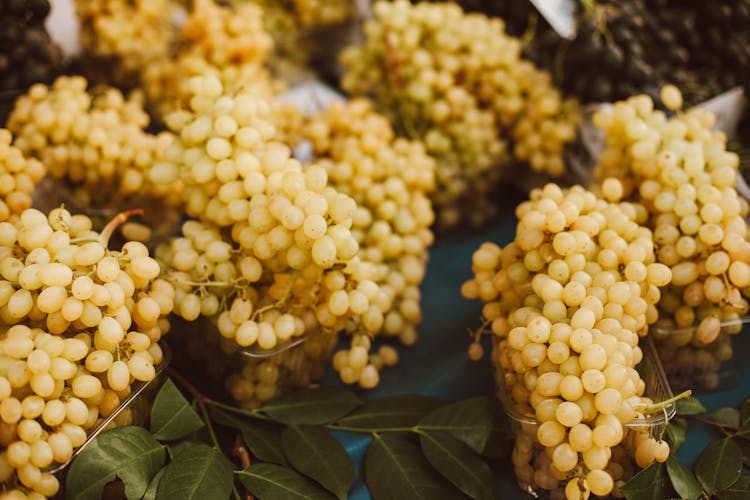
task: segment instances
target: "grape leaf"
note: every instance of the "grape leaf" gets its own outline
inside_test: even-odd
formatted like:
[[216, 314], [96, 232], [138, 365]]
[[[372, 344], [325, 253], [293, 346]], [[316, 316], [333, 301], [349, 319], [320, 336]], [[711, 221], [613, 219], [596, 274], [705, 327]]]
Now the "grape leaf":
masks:
[[281, 465], [288, 465], [282, 449], [281, 438], [282, 426], [276, 423], [250, 418], [242, 418], [220, 409], [213, 407], [210, 410], [211, 418], [217, 423], [240, 430], [245, 443], [252, 454], [260, 461], [275, 463]]
[[666, 440], [670, 447], [671, 453], [676, 453], [685, 441], [687, 430], [687, 421], [683, 418], [674, 418], [666, 427], [665, 432]]
[[165, 469], [164, 475], [159, 484], [156, 496], [157, 500], [169, 500], [177, 498], [184, 500], [201, 500], [209, 498], [213, 500], [226, 500], [231, 493], [233, 478], [233, 466], [225, 456], [217, 449], [204, 444], [195, 442], [181, 448], [172, 461]]
[[750, 476], [746, 475], [742, 475], [733, 485], [721, 492], [717, 497], [721, 500], [747, 500], [750, 496]]
[[155, 398], [151, 411], [151, 422], [150, 429], [155, 438], [162, 441], [169, 441], [179, 439], [205, 426], [203, 421], [171, 380], [167, 379]]
[[140, 500], [155, 500], [160, 480], [163, 476], [166, 469], [166, 467], [160, 469], [152, 479], [142, 499]]
[[634, 475], [620, 490], [627, 500], [662, 500], [666, 498], [674, 498], [676, 495], [671, 485], [668, 475], [665, 463], [654, 462], [653, 464]]
[[709, 494], [717, 493], [731, 486], [740, 477], [742, 466], [742, 454], [738, 445], [730, 438], [723, 438], [709, 444], [698, 457], [694, 467], [697, 478]]
[[491, 500], [496, 498], [494, 477], [489, 467], [469, 446], [447, 433], [420, 433], [420, 441], [423, 453], [432, 466], [464, 493], [470, 497], [479, 500]]
[[279, 397], [265, 404], [261, 409], [263, 413], [275, 420], [289, 425], [294, 424], [318, 425], [332, 422], [344, 416], [363, 404], [351, 391], [336, 387], [318, 387], [305, 389]]
[[142, 498], [153, 477], [164, 465], [166, 457], [165, 448], [145, 429], [134, 426], [123, 426], [104, 432], [91, 441], [73, 462], [67, 475], [66, 484], [67, 498], [73, 500], [99, 500], [103, 487], [118, 476], [125, 485], [127, 498]]
[[386, 397], [365, 402], [361, 407], [338, 421], [339, 425], [355, 428], [366, 428], [378, 430], [393, 428], [410, 427], [416, 425], [423, 416], [443, 404], [440, 400], [431, 397], [416, 395], [397, 395], [399, 396]]
[[676, 415], [693, 415], [702, 414], [706, 413], [706, 409], [704, 405], [697, 399], [692, 397], [680, 399], [675, 403], [676, 411]]
[[354, 465], [343, 446], [325, 430], [318, 427], [306, 426], [290, 426], [283, 432], [281, 440], [284, 453], [291, 464], [295, 469], [318, 482], [341, 499], [345, 499], [355, 477]]
[[466, 498], [430, 465], [417, 444], [404, 435], [388, 433], [375, 436], [368, 448], [364, 457], [365, 480], [373, 500], [389, 500], [397, 498], [407, 498], [411, 500], [423, 500], [458, 498]]
[[716, 422], [737, 427], [739, 427], [740, 423], [740, 412], [735, 408], [728, 407], [724, 407], [716, 410], [709, 415]]
[[750, 397], [746, 397], [743, 401], [740, 407], [740, 425], [744, 425], [750, 422]]
[[692, 500], [699, 498], [703, 490], [700, 484], [693, 473], [671, 454], [666, 461], [666, 466], [668, 474], [674, 489], [683, 499]]
[[252, 495], [263, 500], [293, 500], [297, 499], [310, 500], [335, 500], [334, 496], [316, 483], [300, 474], [292, 469], [275, 464], [259, 463], [236, 473], [242, 483]]
[[484, 452], [487, 444], [494, 433], [507, 433], [509, 426], [505, 423], [504, 412], [497, 398], [489, 396], [482, 396], [461, 401], [441, 407], [431, 412], [421, 419], [416, 427], [418, 432], [447, 432], [468, 445], [478, 453]]

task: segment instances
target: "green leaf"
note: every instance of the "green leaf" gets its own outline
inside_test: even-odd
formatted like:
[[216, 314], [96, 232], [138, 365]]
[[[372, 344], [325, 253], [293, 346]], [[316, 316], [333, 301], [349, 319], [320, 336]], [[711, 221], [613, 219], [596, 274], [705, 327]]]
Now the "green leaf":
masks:
[[292, 469], [275, 464], [263, 463], [258, 463], [242, 471], [236, 472], [240, 480], [250, 493], [261, 500], [293, 500], [297, 499], [312, 500], [331, 500], [335, 497], [316, 483], [300, 474]]
[[142, 499], [143, 500], [155, 500], [158, 488], [159, 483], [167, 467], [163, 467], [165, 468], [160, 469], [152, 479]]
[[709, 415], [713, 420], [719, 423], [730, 425], [735, 427], [739, 427], [740, 423], [740, 412], [736, 408], [727, 407], [716, 410]]
[[198, 442], [181, 448], [179, 453], [175, 455], [172, 462], [167, 466], [163, 477], [159, 484], [156, 496], [157, 500], [170, 500], [174, 499], [187, 500], [201, 500], [205, 499], [222, 500], [228, 499], [232, 489], [233, 475], [233, 467], [230, 461], [217, 449]]
[[733, 485], [721, 492], [718, 496], [719, 500], [747, 500], [750, 496], [750, 476], [746, 475], [742, 475]]
[[508, 425], [502, 425], [505, 421], [502, 408], [496, 397], [484, 396], [465, 400], [441, 407], [431, 412], [421, 419], [417, 426], [419, 431], [432, 432], [447, 432], [468, 445], [478, 453], [482, 453], [491, 437], [495, 432], [508, 433]]
[[364, 457], [365, 480], [373, 500], [388, 500], [399, 498], [414, 500], [422, 499], [426, 500], [458, 498], [464, 498], [462, 494], [430, 465], [417, 444], [404, 435], [389, 433], [375, 436], [368, 448]]
[[665, 432], [665, 437], [672, 453], [676, 453], [685, 441], [687, 430], [687, 421], [683, 418], [674, 418], [666, 427]]
[[743, 461], [744, 466], [750, 468], [750, 443], [745, 440], [739, 440], [735, 442], [740, 446], [740, 448], [742, 453]]
[[465, 494], [472, 498], [479, 500], [490, 500], [496, 498], [494, 478], [489, 466], [467, 445], [449, 434], [445, 433], [421, 433], [420, 440], [423, 453], [432, 466]]
[[244, 441], [252, 455], [260, 461], [275, 463], [281, 465], [288, 465], [287, 461], [282, 450], [281, 435], [283, 428], [280, 424], [251, 418], [243, 418], [212, 406], [210, 410], [211, 418], [217, 423], [240, 430], [242, 434]]
[[747, 421], [740, 426], [738, 430], [735, 434], [735, 436], [744, 440], [750, 440], [750, 421]]
[[692, 500], [699, 498], [703, 490], [700, 484], [693, 473], [671, 454], [666, 461], [666, 466], [668, 474], [674, 489], [683, 499]]
[[73, 462], [67, 475], [66, 486], [67, 498], [73, 500], [98, 500], [105, 485], [118, 477], [122, 480], [126, 488], [126, 496], [130, 499], [142, 497], [154, 476], [164, 464], [166, 457], [165, 448], [145, 429], [133, 426], [125, 426], [106, 431], [91, 441]]
[[717, 493], [731, 486], [740, 477], [742, 466], [742, 453], [740, 447], [730, 438], [725, 438], [710, 443], [697, 458], [694, 468], [697, 478], [709, 494]]
[[334, 387], [318, 387], [305, 389], [282, 396], [264, 405], [260, 410], [273, 419], [286, 424], [309, 425], [318, 425], [332, 422], [344, 416], [362, 404], [360, 400], [350, 391], [342, 388]]
[[689, 397], [678, 400], [675, 404], [676, 406], [676, 415], [694, 415], [706, 413], [706, 409], [702, 403], [694, 397]]
[[443, 404], [440, 400], [431, 397], [416, 395], [400, 395], [367, 401], [358, 409], [338, 421], [341, 426], [357, 428], [366, 428], [378, 430], [393, 428], [410, 427], [416, 425], [422, 417]]
[[740, 422], [743, 426], [748, 423], [750, 423], [750, 397], [746, 397], [743, 401], [740, 407]]
[[341, 499], [345, 499], [355, 477], [354, 466], [345, 449], [331, 434], [322, 428], [309, 426], [290, 426], [282, 433], [282, 446], [285, 454], [290, 463], [296, 470], [318, 482]]
[[154, 401], [151, 411], [151, 431], [158, 440], [165, 441], [180, 439], [204, 426], [204, 422], [192, 407], [172, 381], [168, 379], [159, 391]]
[[665, 463], [654, 462], [653, 464], [634, 475], [620, 490], [627, 500], [663, 500], [667, 498], [674, 498], [677, 494], [673, 491]]

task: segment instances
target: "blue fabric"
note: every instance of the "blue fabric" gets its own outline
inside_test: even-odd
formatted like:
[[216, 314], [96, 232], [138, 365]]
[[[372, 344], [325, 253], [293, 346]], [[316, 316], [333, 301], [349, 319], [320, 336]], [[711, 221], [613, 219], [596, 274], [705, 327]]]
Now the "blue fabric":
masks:
[[[460, 285], [471, 276], [471, 255], [484, 240], [504, 245], [512, 240], [516, 222], [512, 209], [507, 209], [505, 217], [493, 226], [478, 232], [440, 238], [432, 248], [426, 276], [422, 288], [423, 296], [422, 307], [424, 319], [420, 329], [420, 338], [416, 346], [410, 349], [400, 349], [400, 364], [383, 372], [380, 385], [374, 390], [361, 393], [362, 398], [369, 399], [398, 394], [423, 394], [450, 401], [494, 393], [494, 383], [488, 354], [478, 363], [469, 360], [466, 353], [470, 342], [469, 331], [480, 324], [481, 306], [478, 302], [465, 300], [460, 294]], [[360, 466], [370, 438], [347, 433], [336, 433], [336, 437], [343, 443], [357, 467], [357, 481], [349, 494], [352, 500], [366, 500], [371, 498], [364, 483]], [[711, 409], [738, 405], [750, 391], [750, 380], [744, 375], [739, 386], [731, 390], [697, 396]], [[692, 464], [697, 455], [714, 436], [710, 431], [691, 423], [686, 443], [677, 455], [685, 464]], [[502, 463], [495, 466], [499, 498], [513, 500], [521, 498], [510, 466]], [[337, 375], [330, 370], [323, 383], [330, 385], [340, 384]], [[509, 192], [506, 202], [510, 208], [517, 202], [517, 196]], [[746, 357], [747, 351], [737, 354]]]

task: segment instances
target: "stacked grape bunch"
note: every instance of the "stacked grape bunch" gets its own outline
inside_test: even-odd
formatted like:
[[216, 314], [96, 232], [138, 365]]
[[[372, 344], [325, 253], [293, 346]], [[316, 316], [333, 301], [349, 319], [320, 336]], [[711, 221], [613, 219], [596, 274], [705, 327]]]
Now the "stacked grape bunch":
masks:
[[[352, 233], [358, 241], [362, 260], [372, 264], [376, 272], [374, 280], [389, 298], [391, 306], [384, 319], [380, 335], [386, 338], [397, 337], [403, 344], [412, 345], [417, 341], [417, 327], [422, 318], [419, 286], [424, 276], [429, 247], [433, 241], [433, 235], [429, 228], [434, 218], [428, 194], [434, 189], [434, 160], [426, 154], [421, 143], [394, 137], [394, 133], [386, 118], [372, 111], [370, 103], [356, 98], [347, 104], [337, 102], [307, 125], [305, 133], [312, 143], [317, 163], [328, 171], [329, 185], [350, 196], [358, 203], [353, 218]], [[363, 338], [360, 345], [336, 354], [334, 361], [345, 382], [351, 380], [361, 370], [369, 340]], [[371, 357], [377, 365], [395, 360], [389, 348]]]
[[61, 51], [51, 40], [43, 23], [50, 10], [49, 0], [6, 0], [0, 6], [0, 68], [0, 127], [5, 122], [7, 114], [10, 110], [15, 96], [23, 92], [33, 83], [51, 81], [60, 70]]
[[45, 174], [46, 170], [43, 164], [32, 158], [25, 158], [22, 152], [16, 147], [11, 145], [12, 135], [8, 130], [0, 128], [0, 222], [8, 220], [11, 216], [19, 214], [24, 210], [30, 208], [32, 203], [31, 194], [37, 184]]
[[161, 152], [171, 140], [170, 134], [151, 135], [143, 130], [149, 123], [149, 118], [142, 106], [142, 96], [137, 92], [126, 98], [116, 89], [107, 87], [92, 89], [91, 94], [86, 91], [87, 81], [82, 77], [61, 76], [49, 87], [42, 84], [33, 85], [27, 94], [19, 98], [8, 122], [8, 127], [15, 135], [14, 145], [26, 155], [41, 160], [52, 178], [64, 180], [73, 188], [83, 207], [98, 206], [109, 206], [137, 197], [150, 197], [172, 203], [179, 198], [179, 186], [164, 186], [151, 183], [147, 174], [151, 165], [159, 159]]
[[[647, 226], [653, 230], [658, 261], [672, 268], [673, 282], [659, 302], [660, 319], [658, 327], [659, 351], [669, 375], [673, 375], [676, 384], [689, 383], [694, 376], [699, 385], [711, 388], [719, 383], [716, 371], [719, 363], [733, 354], [726, 335], [739, 333], [741, 325], [721, 328], [721, 322], [734, 320], [748, 312], [747, 292], [750, 285], [750, 244], [744, 215], [748, 212], [747, 202], [736, 194], [738, 156], [726, 150], [726, 138], [723, 133], [711, 130], [716, 117], [709, 112], [694, 108], [669, 118], [663, 112], [654, 110], [652, 99], [642, 95], [615, 104], [612, 110], [598, 113], [593, 122], [605, 132], [607, 146], [600, 158], [596, 173], [600, 178], [615, 176], [626, 180], [628, 198], [640, 204], [648, 214]], [[669, 109], [678, 110], [682, 104], [682, 97], [676, 87], [668, 86], [661, 91], [661, 99]], [[697, 362], [701, 368], [700, 372], [695, 370]]]
[[535, 419], [537, 426], [525, 426], [517, 438], [513, 456], [518, 481], [524, 491], [551, 490], [554, 497], [577, 499], [590, 493], [604, 497], [617, 489], [635, 471], [626, 459], [629, 447], [639, 467], [647, 466], [655, 459], [666, 460], [669, 448], [645, 433], [623, 427], [641, 417], [653, 403], [643, 395], [645, 384], [635, 367], [644, 356], [638, 344], [658, 315], [655, 307], [661, 288], [671, 281], [670, 268], [655, 262], [652, 233], [640, 225], [639, 213], [630, 203], [618, 203], [623, 186], [612, 178], [603, 184], [604, 199], [576, 185], [565, 192], [552, 183], [531, 192], [530, 199], [517, 207], [518, 224], [514, 241], [503, 248], [486, 242], [473, 255], [474, 278], [463, 284], [462, 295], [484, 302], [483, 314], [499, 344], [494, 354], [512, 410]]
[[173, 6], [171, 0], [75, 0], [77, 15], [80, 21], [80, 37], [82, 50], [86, 60], [88, 76], [103, 83], [131, 88], [138, 82], [140, 72], [151, 64], [169, 57], [176, 31], [172, 28]]
[[218, 77], [226, 89], [237, 90], [254, 90], [268, 98], [278, 86], [271, 78], [265, 66], [266, 59], [273, 46], [273, 40], [263, 27], [262, 11], [256, 4], [242, 3], [233, 8], [219, 5], [212, 0], [196, 0], [189, 15], [180, 29], [178, 40], [178, 49], [174, 57], [158, 59], [141, 68], [141, 74], [146, 92], [159, 115], [163, 117], [173, 110], [187, 107], [191, 93], [188, 83], [193, 76], [210, 75]]
[[[171, 271], [166, 276], [177, 288], [176, 312], [189, 321], [202, 314], [215, 320], [220, 334], [242, 347], [267, 351], [296, 337], [312, 335], [318, 328], [333, 335], [340, 330], [376, 333], [382, 328], [391, 298], [373, 281], [378, 270], [374, 264], [360, 259], [358, 242], [351, 230], [357, 206], [352, 198], [330, 186], [325, 168], [315, 164], [304, 167], [292, 158], [289, 147], [276, 141], [269, 103], [254, 93], [225, 93], [218, 78], [209, 76], [191, 78], [191, 109], [170, 114], [166, 121], [180, 139], [165, 150], [166, 162], [155, 166], [150, 175], [156, 182], [182, 182], [186, 213], [202, 220], [185, 223], [182, 238], [176, 239], [159, 254]], [[371, 388], [378, 383], [377, 368], [368, 362], [348, 382]]]
[[[166, 318], [173, 307], [174, 289], [167, 281], [156, 279], [161, 269], [142, 244], [128, 241], [119, 251], [106, 249], [117, 219], [99, 234], [91, 230], [91, 220], [59, 208], [46, 215], [34, 209], [25, 210], [14, 222], [0, 222], [0, 319], [3, 374], [0, 378], [0, 442], [5, 450], [0, 456], [0, 481], [9, 489], [17, 489], [35, 498], [55, 496], [59, 485], [56, 478], [43, 470], [55, 463], [66, 463], [75, 449], [85, 441], [88, 432], [117, 408], [135, 381], [149, 381], [155, 377], [155, 365], [162, 361], [162, 352], [157, 342], [170, 326]], [[125, 410], [114, 422], [126, 425], [132, 416]]]
[[342, 80], [343, 88], [356, 95], [371, 95], [378, 111], [386, 114], [399, 134], [425, 143], [428, 152], [438, 160], [437, 176], [438, 186], [433, 195], [439, 226], [452, 227], [462, 222], [482, 225], [493, 213], [493, 198], [510, 154], [518, 161], [529, 163], [533, 169], [557, 176], [564, 172], [563, 146], [574, 138], [579, 115], [575, 101], [563, 101], [548, 75], [520, 57], [521, 42], [504, 34], [502, 21], [477, 14], [464, 14], [456, 4], [420, 4], [412, 6], [407, 0], [375, 3], [375, 18], [365, 26], [366, 41], [364, 45], [350, 48], [341, 55], [347, 71]]
[[541, 37], [534, 50], [541, 54], [559, 52], [561, 72], [557, 75], [564, 90], [586, 102], [611, 102], [643, 92], [657, 99], [659, 87], [670, 82], [678, 85], [685, 91], [687, 102], [695, 104], [746, 81], [750, 67], [750, 35], [745, 28], [750, 20], [750, 2], [727, 0], [709, 3], [697, 1], [663, 0], [601, 0], [595, 3], [589, 2], [579, 18], [577, 38], [560, 49], [551, 37]]

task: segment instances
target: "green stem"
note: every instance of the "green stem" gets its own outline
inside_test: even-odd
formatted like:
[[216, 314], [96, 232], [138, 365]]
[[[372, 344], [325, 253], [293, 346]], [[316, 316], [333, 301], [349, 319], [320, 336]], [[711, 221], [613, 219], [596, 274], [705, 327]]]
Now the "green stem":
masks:
[[691, 396], [692, 392], [691, 390], [687, 390], [673, 397], [663, 401], [650, 405], [637, 406], [633, 409], [641, 411], [644, 415], [648, 415], [662, 410], [671, 404], [677, 401]]

